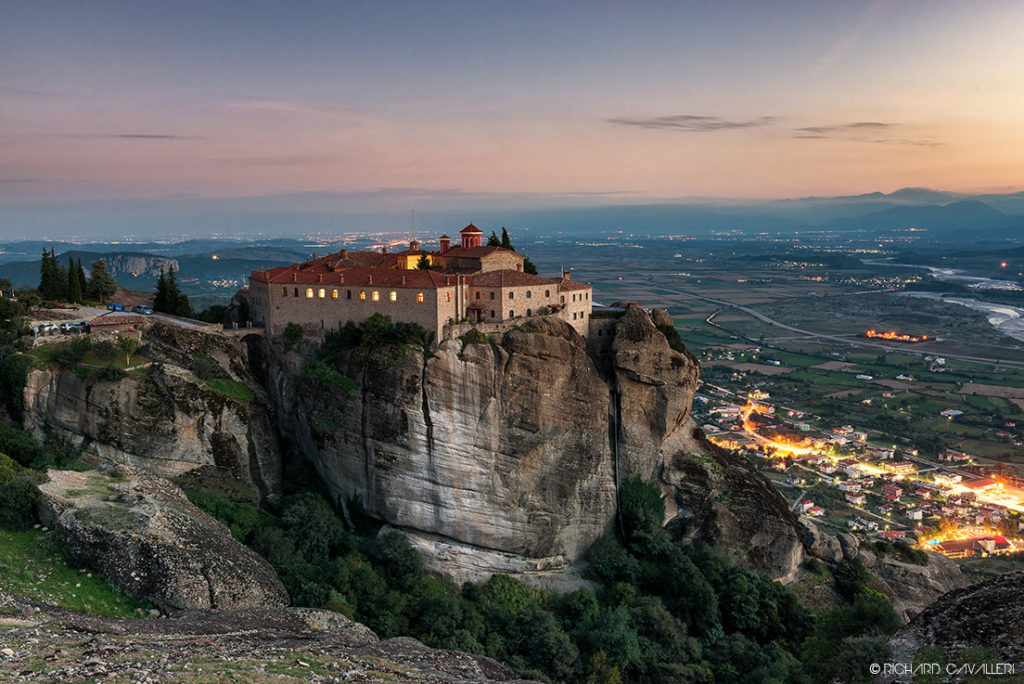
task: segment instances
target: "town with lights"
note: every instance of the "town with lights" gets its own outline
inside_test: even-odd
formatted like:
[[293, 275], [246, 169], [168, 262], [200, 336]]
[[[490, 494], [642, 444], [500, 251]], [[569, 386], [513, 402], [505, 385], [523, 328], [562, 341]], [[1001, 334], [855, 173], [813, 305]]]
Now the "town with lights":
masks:
[[737, 451], [754, 461], [792, 501], [794, 514], [818, 518], [827, 525], [892, 542], [898, 541], [955, 559], [1016, 554], [1024, 550], [1024, 531], [1019, 530], [1020, 514], [1024, 512], [1024, 483], [1017, 477], [993, 472], [966, 452], [945, 450], [933, 461], [920, 456], [917, 449], [881, 443], [878, 436], [852, 425], [833, 425], [810, 413], [771, 404], [771, 395], [761, 388], [742, 393], [704, 382], [694, 409], [709, 440], [721, 447]]

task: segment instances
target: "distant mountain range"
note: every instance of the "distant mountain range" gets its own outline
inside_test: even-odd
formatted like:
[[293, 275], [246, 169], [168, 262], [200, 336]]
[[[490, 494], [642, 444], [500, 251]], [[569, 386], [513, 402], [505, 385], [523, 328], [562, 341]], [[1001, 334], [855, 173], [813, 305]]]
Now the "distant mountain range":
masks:
[[[659, 202], [625, 199], [620, 195], [579, 195], [573, 196], [478, 194], [410, 189], [360, 193], [305, 193], [261, 197], [215, 198], [187, 196], [134, 200], [51, 204], [0, 202], [0, 240], [15, 240], [28, 235], [41, 237], [92, 236], [102, 237], [125, 236], [148, 239], [170, 235], [234, 237], [265, 240], [270, 254], [278, 245], [263, 236], [282, 237], [316, 236], [331, 240], [345, 235], [406, 234], [410, 232], [409, 206], [415, 202], [416, 229], [424, 236], [456, 230], [471, 221], [488, 230], [504, 226], [535, 238], [554, 235], [602, 235], [612, 231], [643, 236], [678, 234], [702, 236], [729, 231], [754, 234], [822, 230], [890, 229], [915, 227], [934, 232], [943, 239], [995, 240], [1024, 238], [1024, 192], [970, 195], [923, 188], [904, 188], [894, 192], [778, 200], [734, 200], [687, 198]], [[178, 245], [132, 245], [132, 250], [150, 252], [150, 246], [168, 256], [224, 249], [224, 242], [204, 239]]]

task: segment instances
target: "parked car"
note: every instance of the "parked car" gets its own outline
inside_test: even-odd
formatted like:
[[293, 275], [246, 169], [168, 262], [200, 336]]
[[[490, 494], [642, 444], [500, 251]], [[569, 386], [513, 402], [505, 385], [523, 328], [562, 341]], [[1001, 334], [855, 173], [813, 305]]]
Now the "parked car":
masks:
[[133, 311], [140, 314], [149, 315], [153, 314], [153, 308], [147, 305], [137, 305], [133, 307]]

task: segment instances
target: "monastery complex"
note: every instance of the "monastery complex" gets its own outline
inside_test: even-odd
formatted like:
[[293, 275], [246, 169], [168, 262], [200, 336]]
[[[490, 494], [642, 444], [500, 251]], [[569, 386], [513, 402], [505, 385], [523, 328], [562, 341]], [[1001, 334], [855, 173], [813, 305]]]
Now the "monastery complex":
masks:
[[280, 334], [289, 323], [300, 324], [306, 336], [318, 336], [349, 321], [359, 322], [378, 312], [394, 320], [419, 324], [439, 340], [462, 333], [462, 323], [484, 328], [521, 318], [542, 315], [558, 316], [586, 337], [592, 309], [592, 287], [570, 279], [568, 270], [559, 278], [544, 278], [524, 272], [524, 257], [509, 248], [482, 245], [482, 230], [471, 224], [461, 231], [461, 245], [452, 247], [450, 237], [442, 234], [437, 251], [427, 251], [413, 238], [408, 249], [398, 252], [341, 251], [320, 257], [314, 253], [308, 261], [251, 273], [248, 294], [252, 320], [272, 335]]

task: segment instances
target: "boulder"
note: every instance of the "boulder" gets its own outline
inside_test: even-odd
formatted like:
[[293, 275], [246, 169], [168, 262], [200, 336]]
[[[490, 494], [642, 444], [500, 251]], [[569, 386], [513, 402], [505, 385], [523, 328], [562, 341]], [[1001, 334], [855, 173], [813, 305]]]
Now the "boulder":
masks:
[[811, 556], [830, 563], [838, 563], [844, 559], [843, 547], [837, 537], [824, 533], [812, 522], [805, 518], [801, 518], [798, 522], [802, 542], [807, 553]]
[[41, 485], [40, 519], [55, 529], [73, 558], [97, 570], [126, 592], [148, 599], [165, 611], [192, 609], [230, 610], [260, 606], [287, 606], [289, 597], [271, 565], [233, 538], [228, 528], [190, 503], [180, 489], [167, 481], [123, 464], [106, 472], [48, 471], [48, 482]]

